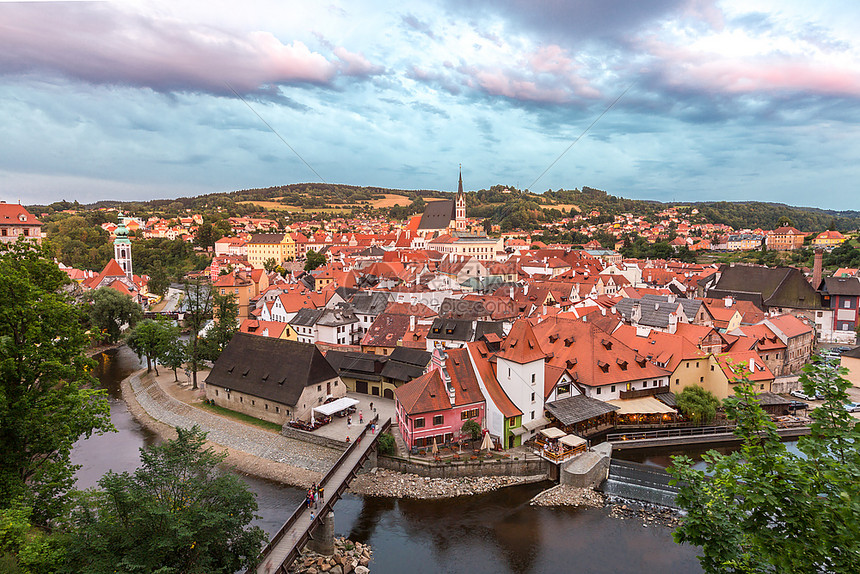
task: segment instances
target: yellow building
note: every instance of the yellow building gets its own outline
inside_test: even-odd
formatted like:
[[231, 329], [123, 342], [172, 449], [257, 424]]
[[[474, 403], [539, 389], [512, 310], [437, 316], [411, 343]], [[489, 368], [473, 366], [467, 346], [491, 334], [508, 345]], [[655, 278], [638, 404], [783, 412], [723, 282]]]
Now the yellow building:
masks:
[[815, 237], [812, 242], [812, 247], [819, 248], [831, 249], [839, 245], [845, 241], [846, 237], [837, 231], [824, 231]]
[[247, 255], [249, 264], [256, 269], [262, 269], [267, 260], [272, 259], [279, 265], [285, 261], [293, 260], [296, 256], [296, 245], [290, 234], [256, 234], [247, 242]]

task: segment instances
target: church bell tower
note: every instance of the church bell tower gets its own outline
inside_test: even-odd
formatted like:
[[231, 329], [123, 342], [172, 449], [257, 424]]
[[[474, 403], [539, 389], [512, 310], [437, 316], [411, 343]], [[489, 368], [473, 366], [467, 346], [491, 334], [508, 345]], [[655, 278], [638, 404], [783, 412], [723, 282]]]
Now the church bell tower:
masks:
[[123, 270], [128, 278], [133, 281], [132, 259], [131, 250], [131, 243], [128, 237], [128, 230], [125, 224], [125, 219], [122, 213], [119, 213], [118, 216], [120, 223], [115, 231], [114, 250], [114, 258]]
[[466, 202], [463, 188], [462, 169], [460, 168], [458, 191], [455, 203], [455, 229], [459, 232], [466, 232]]

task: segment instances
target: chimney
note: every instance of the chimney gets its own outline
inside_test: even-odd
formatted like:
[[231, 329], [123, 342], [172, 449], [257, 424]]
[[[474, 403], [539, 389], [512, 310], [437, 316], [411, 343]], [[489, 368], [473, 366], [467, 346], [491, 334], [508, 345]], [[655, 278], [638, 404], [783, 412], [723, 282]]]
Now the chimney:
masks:
[[727, 309], [733, 305], [733, 300], [731, 296], [726, 296], [724, 299], [724, 305]]
[[414, 314], [413, 314], [411, 315], [410, 316], [409, 327], [410, 331], [414, 332], [415, 330], [415, 323], [416, 319]]
[[812, 284], [813, 288], [817, 290], [819, 288], [822, 278], [822, 273], [823, 251], [820, 247], [814, 251], [814, 263], [812, 280]]

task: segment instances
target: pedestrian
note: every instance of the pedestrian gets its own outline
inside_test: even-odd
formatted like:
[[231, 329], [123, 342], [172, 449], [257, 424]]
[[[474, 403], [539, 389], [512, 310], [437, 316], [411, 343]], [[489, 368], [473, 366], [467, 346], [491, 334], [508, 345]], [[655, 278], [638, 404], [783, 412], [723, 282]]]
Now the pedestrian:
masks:
[[359, 413], [359, 423], [362, 424], [363, 424], [363, 411], [360, 410]]
[[370, 410], [373, 411], [374, 411], [374, 407], [373, 402], [370, 402]]
[[310, 519], [312, 523], [315, 519], [315, 515], [313, 511], [311, 511], [310, 514]]
[[351, 428], [351, 423], [352, 421], [351, 416], [348, 416], [347, 419], [347, 424], [348, 428]]
[[363, 435], [359, 435], [357, 439], [357, 444], [360, 444], [362, 436]]
[[309, 508], [311, 507], [311, 499], [309, 495], [306, 495], [306, 507]]
[[375, 434], [375, 423], [371, 423], [370, 428], [371, 430], [371, 434]]
[[318, 488], [319, 492], [319, 496], [321, 501], [324, 501], [324, 487], [320, 484]]
[[346, 439], [346, 443], [349, 444], [350, 442], [350, 438], [347, 434]]

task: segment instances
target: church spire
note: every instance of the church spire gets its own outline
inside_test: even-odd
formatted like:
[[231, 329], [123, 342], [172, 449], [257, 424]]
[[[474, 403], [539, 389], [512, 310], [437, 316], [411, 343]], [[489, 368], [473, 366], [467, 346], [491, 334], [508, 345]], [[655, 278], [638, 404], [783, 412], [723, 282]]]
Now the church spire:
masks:
[[466, 232], [466, 202], [463, 188], [462, 171], [462, 165], [460, 163], [458, 192], [457, 193], [455, 203], [455, 214], [454, 226], [457, 232]]
[[462, 164], [460, 164], [459, 175], [458, 194], [463, 194], [464, 190], [463, 190], [462, 169]]

